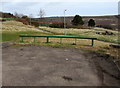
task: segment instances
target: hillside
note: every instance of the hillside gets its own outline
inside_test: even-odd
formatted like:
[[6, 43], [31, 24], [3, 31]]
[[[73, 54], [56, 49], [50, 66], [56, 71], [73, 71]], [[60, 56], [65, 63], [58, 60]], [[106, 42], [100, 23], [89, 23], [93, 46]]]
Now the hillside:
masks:
[[[116, 30], [120, 29], [120, 25], [118, 25], [118, 24], [120, 20], [120, 15], [110, 15], [106, 16], [82, 16], [84, 22], [84, 26], [87, 26], [88, 25], [88, 21], [91, 19], [94, 19], [96, 23], [96, 26], [103, 27], [104, 28]], [[33, 23], [35, 21], [36, 21], [40, 23], [46, 23], [44, 24], [48, 23], [46, 24], [55, 23], [63, 23], [64, 21], [64, 17], [62, 16], [60, 17], [45, 17], [40, 19], [38, 18], [32, 18]], [[7, 18], [17, 18], [12, 14], [10, 13], [0, 12], [0, 17]], [[65, 17], [67, 25], [68, 26], [72, 25], [71, 22], [73, 20], [74, 16], [67, 16]]]
[[[5, 32], [5, 35], [7, 31], [8, 35], [14, 32], [15, 34], [17, 31], [17, 34], [39, 34], [39, 35], [42, 34], [47, 34], [49, 33], [45, 31], [48, 31], [52, 33], [60, 35], [64, 35], [64, 30], [63, 28], [59, 29], [61, 28], [56, 28], [44, 27], [40, 26], [40, 29], [38, 29], [33, 26], [28, 25], [24, 25], [22, 22], [14, 21], [4, 21], [6, 22], [2, 22], [1, 27], [2, 25], [2, 29], [3, 35]], [[119, 32], [110, 30], [99, 28], [90, 29], [86, 29], [82, 30], [84, 29], [80, 29], [68, 28], [70, 29], [66, 29], [67, 35], [77, 36], [81, 36], [94, 37], [98, 38], [98, 40], [103, 41], [114, 43], [119, 43], [118, 38], [118, 33]], [[106, 31], [111, 32], [115, 35], [99, 35], [95, 33], [98, 32], [105, 33]], [[40, 30], [41, 29], [43, 30]]]
[[7, 18], [15, 18], [15, 16], [14, 15], [10, 13], [0, 12], [0, 17]]
[[[96, 23], [96, 27], [97, 26], [103, 27], [109, 29], [118, 30], [118, 22], [120, 18], [120, 16], [116, 15], [111, 15], [113, 16], [82, 16], [84, 23], [85, 23], [84, 26], [87, 26], [88, 25], [88, 21], [91, 19], [94, 19]], [[63, 23], [64, 21], [64, 17], [46, 17], [41, 19], [35, 18], [33, 18], [32, 21], [36, 21], [48, 23], [55, 23], [53, 22], [60, 23], [58, 22]], [[66, 17], [65, 17], [67, 25], [70, 26], [68, 25], [72, 25], [71, 22], [73, 20], [74, 16], [68, 16]]]
[[24, 31], [34, 31], [43, 32], [37, 29], [33, 26], [28, 25], [24, 25], [22, 22], [14, 21], [4, 21], [6, 22], [2, 22], [2, 29], [3, 33], [5, 31], [10, 31], [11, 33], [11, 31], [15, 32]]
[[2, 40], [0, 42], [15, 41], [21, 41], [18, 39], [20, 39], [18, 35], [23, 34], [28, 34], [39, 35], [43, 34], [41, 35], [46, 34], [45, 32], [37, 29], [33, 26], [23, 24], [22, 22], [14, 21], [4, 21], [6, 22], [2, 22], [2, 24], [0, 24], [1, 27], [2, 25], [2, 30], [1, 29], [0, 31], [2, 31], [1, 34], [2, 32]]

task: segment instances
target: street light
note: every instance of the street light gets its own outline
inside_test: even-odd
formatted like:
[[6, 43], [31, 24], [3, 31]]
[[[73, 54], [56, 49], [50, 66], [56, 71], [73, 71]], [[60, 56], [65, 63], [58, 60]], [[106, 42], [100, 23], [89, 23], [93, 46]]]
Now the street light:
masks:
[[30, 26], [31, 24], [31, 19], [33, 16], [31, 13], [29, 16], [30, 22]]
[[65, 16], [65, 12], [68, 10], [64, 10], [64, 33], [66, 36], [66, 30], [65, 32], [66, 25]]

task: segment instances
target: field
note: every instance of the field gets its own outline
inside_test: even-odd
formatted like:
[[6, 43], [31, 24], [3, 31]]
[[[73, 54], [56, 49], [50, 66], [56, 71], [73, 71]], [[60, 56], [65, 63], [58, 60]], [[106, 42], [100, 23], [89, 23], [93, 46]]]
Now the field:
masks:
[[1, 24], [2, 28], [2, 34], [3, 38], [2, 36], [2, 42], [13, 41], [19, 41], [19, 36], [17, 35], [24, 34], [39, 34], [37, 35], [43, 34], [47, 34], [44, 32], [36, 29], [32, 26], [22, 24], [24, 23], [13, 21], [6, 21], [8, 22], [4, 22]]
[[[120, 43], [120, 40], [118, 40], [118, 36], [120, 36], [118, 32], [119, 31], [115, 31], [102, 28], [98, 28], [86, 29], [72, 29], [74, 28], [65, 29], [61, 28], [63, 29], [59, 28], [55, 28], [43, 27], [39, 27], [42, 29], [53, 32], [53, 33], [61, 35], [65, 35], [64, 34], [66, 31], [67, 35], [78, 36], [94, 37], [96, 37], [98, 40], [103, 41], [114, 43]], [[104, 32], [106, 31], [114, 33], [114, 35], [99, 35], [95, 33], [97, 32], [102, 32], [100, 33]]]
[[[118, 40], [118, 36], [120, 36], [118, 32], [118, 31], [109, 30], [101, 28], [84, 29], [76, 29], [70, 28], [68, 29], [54, 28], [45, 27], [41, 26], [40, 28], [44, 30], [46, 30], [44, 31], [36, 29], [37, 28], [32, 27], [34, 26], [26, 25], [22, 24], [21, 22], [7, 21], [8, 22], [3, 22], [2, 25], [2, 33], [4, 36], [2, 41], [9, 41], [9, 39], [6, 39], [9, 38], [10, 38], [11, 41], [12, 39], [11, 37], [15, 38], [16, 35], [23, 34], [37, 34], [35, 35], [40, 34], [49, 34], [45, 32], [46, 31], [49, 31], [55, 34], [60, 35], [64, 35], [65, 31], [67, 35], [76, 36], [81, 36], [92, 37], [96, 37], [98, 40], [112, 43], [120, 43], [120, 40]], [[97, 32], [104, 32], [106, 31], [114, 33], [114, 35], [99, 35], [95, 33]], [[8, 36], [10, 35], [14, 35], [6, 38], [6, 37], [5, 37], [6, 35]]]

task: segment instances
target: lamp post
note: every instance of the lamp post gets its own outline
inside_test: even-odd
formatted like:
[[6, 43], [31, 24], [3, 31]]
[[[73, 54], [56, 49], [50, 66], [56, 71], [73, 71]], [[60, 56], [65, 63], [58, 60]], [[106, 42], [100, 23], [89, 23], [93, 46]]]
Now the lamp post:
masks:
[[66, 30], [65, 32], [66, 25], [65, 16], [65, 12], [68, 10], [64, 10], [64, 33], [66, 36]]
[[29, 16], [30, 21], [30, 25], [31, 25], [31, 21], [32, 15], [31, 13]]

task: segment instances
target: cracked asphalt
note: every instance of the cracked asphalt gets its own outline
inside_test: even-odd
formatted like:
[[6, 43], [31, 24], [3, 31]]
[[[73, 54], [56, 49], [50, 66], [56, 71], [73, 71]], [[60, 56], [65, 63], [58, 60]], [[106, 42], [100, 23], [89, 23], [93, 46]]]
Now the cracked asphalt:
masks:
[[[5, 86], [120, 86], [120, 73], [114, 63], [110, 60], [108, 60], [112, 57], [102, 57], [94, 53], [91, 53], [83, 51], [78, 49], [72, 48], [54, 48], [50, 47], [32, 46], [22, 46], [16, 47], [10, 46], [12, 47], [7, 47], [2, 49], [2, 85]], [[64, 78], [67, 77], [66, 79]]]

